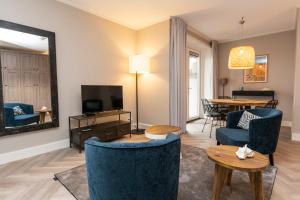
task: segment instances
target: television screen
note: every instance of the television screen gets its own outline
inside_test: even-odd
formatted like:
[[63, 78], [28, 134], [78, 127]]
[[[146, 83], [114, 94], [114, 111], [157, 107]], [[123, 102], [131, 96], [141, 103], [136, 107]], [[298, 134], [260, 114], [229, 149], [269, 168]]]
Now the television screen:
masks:
[[110, 86], [98, 85], [100, 86], [94, 85], [83, 85], [81, 86], [82, 106], [82, 112], [86, 114], [87, 113], [103, 112], [104, 111], [118, 110], [123, 109], [123, 95], [122, 86]]

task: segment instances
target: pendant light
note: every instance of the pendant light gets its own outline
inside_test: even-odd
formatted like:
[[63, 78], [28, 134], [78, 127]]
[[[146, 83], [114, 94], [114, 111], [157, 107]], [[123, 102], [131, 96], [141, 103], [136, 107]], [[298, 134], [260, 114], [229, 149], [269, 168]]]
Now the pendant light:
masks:
[[[244, 46], [240, 46], [232, 48], [230, 51], [228, 63], [228, 68], [231, 69], [250, 69], [254, 68], [255, 62], [255, 51], [253, 47], [248, 45]], [[244, 17], [243, 16], [239, 23], [242, 27], [242, 30], [245, 23]]]

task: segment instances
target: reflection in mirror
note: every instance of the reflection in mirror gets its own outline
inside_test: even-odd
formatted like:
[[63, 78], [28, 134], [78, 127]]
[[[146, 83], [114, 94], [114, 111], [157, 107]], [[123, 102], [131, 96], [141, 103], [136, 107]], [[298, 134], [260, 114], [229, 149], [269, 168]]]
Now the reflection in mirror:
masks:
[[52, 123], [51, 94], [51, 85], [48, 38], [41, 36], [31, 34], [17, 31], [4, 28], [0, 28], [0, 49], [3, 90], [4, 122], [5, 129], [9, 129], [36, 124]]

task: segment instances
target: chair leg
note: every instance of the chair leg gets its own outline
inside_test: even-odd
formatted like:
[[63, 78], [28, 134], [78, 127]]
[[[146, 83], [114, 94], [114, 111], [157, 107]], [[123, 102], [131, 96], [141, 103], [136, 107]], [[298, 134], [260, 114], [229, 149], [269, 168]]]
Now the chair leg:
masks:
[[273, 154], [269, 154], [269, 159], [271, 167], [272, 166], [274, 166], [274, 159]]
[[217, 140], [217, 146], [221, 145], [220, 144], [219, 140], [218, 142]]
[[205, 126], [207, 123], [208, 118], [207, 117], [203, 126], [202, 133], [204, 130]]
[[210, 139], [211, 137], [212, 129], [214, 121], [214, 118], [212, 118], [212, 120], [210, 132]]

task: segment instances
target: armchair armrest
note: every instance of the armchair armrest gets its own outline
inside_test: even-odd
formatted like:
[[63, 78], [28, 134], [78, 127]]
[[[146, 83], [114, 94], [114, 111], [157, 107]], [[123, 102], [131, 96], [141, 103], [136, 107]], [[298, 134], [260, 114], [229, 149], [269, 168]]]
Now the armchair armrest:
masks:
[[278, 140], [281, 125], [282, 115], [281, 113], [281, 115], [251, 120], [249, 126], [249, 148], [253, 149], [265, 154], [269, 154], [275, 152]]
[[6, 107], [4, 107], [4, 114], [5, 126], [14, 126], [14, 122], [15, 120], [14, 116], [14, 112], [12, 108]]
[[34, 112], [33, 105], [27, 104], [19, 104], [19, 105], [26, 114], [33, 114]]
[[240, 119], [244, 111], [239, 111], [235, 112], [229, 112], [227, 115], [227, 126], [225, 127], [230, 128], [238, 128], [237, 126]]

